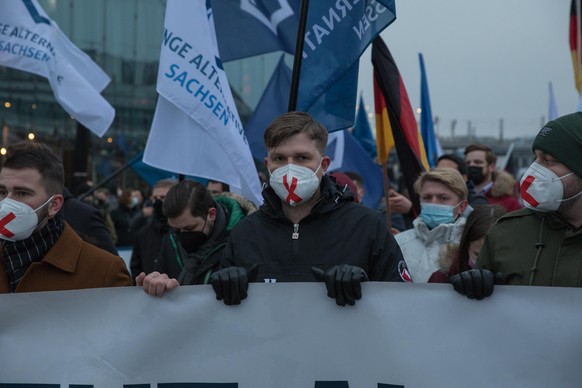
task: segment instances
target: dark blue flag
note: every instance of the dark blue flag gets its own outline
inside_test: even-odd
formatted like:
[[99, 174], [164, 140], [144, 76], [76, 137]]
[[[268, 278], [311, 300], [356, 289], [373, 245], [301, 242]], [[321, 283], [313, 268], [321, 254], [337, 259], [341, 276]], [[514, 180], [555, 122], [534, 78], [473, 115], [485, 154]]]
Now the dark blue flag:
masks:
[[432, 115], [428, 85], [425, 69], [423, 57], [421, 53], [419, 53], [419, 57], [421, 73], [421, 120], [420, 127], [428, 162], [431, 168], [435, 166], [439, 155], [439, 148], [437, 145], [437, 140], [434, 131], [434, 125]]
[[[359, 59], [366, 48], [381, 31], [396, 19], [394, 0], [363, 0], [355, 4], [350, 2], [348, 7], [344, 2], [311, 1], [309, 6], [297, 103], [297, 110], [311, 112], [311, 108], [317, 106], [317, 110], [325, 111], [327, 115], [336, 116], [333, 120], [320, 120], [330, 132], [353, 126], [353, 113], [357, 98], [357, 75]], [[324, 102], [319, 101], [324, 96]]]
[[[148, 185], [152, 186], [156, 184], [159, 180], [172, 178], [173, 179], [178, 179], [178, 174], [165, 170], [156, 168], [149, 165], [143, 162], [143, 152], [141, 152], [136, 155], [127, 163], [135, 173], [137, 173]], [[191, 179], [205, 184], [207, 181], [207, 179], [198, 177], [190, 176], [186, 176], [187, 179]]]
[[344, 130], [332, 133], [329, 136], [326, 154], [333, 160], [328, 171], [356, 172], [361, 176], [364, 184], [365, 192], [362, 202], [365, 206], [375, 209], [377, 209], [384, 193], [382, 172], [380, 166], [374, 163], [368, 154], [348, 130]]
[[373, 160], [377, 155], [377, 151], [376, 142], [372, 134], [371, 129], [368, 118], [363, 99], [363, 97], [360, 97], [359, 107], [353, 132], [354, 137], [369, 155]]
[[[357, 60], [344, 76], [336, 82], [310, 107], [306, 111], [327, 128], [329, 132], [332, 132], [349, 128], [354, 125], [354, 112], [356, 103], [359, 63]], [[304, 108], [300, 106], [298, 101], [297, 111], [304, 111]], [[306, 81], [301, 80], [300, 85]]]
[[266, 156], [267, 152], [264, 146], [263, 135], [264, 131], [273, 119], [287, 111], [291, 81], [291, 69], [286, 65], [283, 54], [256, 107], [245, 128], [246, 136], [254, 159], [262, 162]]
[[281, 50], [293, 54], [295, 46], [298, 22], [299, 6], [299, 0], [255, 0], [251, 1], [231, 0], [212, 0], [212, 6], [215, 26], [220, 56], [223, 62]]
[[[263, 135], [264, 131], [271, 121], [281, 114], [287, 112], [291, 83], [291, 70], [285, 62], [283, 55], [273, 73], [253, 113], [245, 127], [245, 132], [254, 160], [262, 162], [267, 152], [264, 146]], [[308, 112], [311, 116], [320, 122], [331, 132], [335, 129], [350, 127], [353, 122], [353, 106], [342, 107], [343, 94], [338, 93], [334, 94], [326, 93]], [[334, 86], [346, 90], [357, 89], [357, 73], [358, 67], [356, 62], [354, 73]], [[339, 107], [342, 109], [341, 114], [331, 114], [331, 112]], [[339, 100], [331, 98], [339, 96]]]

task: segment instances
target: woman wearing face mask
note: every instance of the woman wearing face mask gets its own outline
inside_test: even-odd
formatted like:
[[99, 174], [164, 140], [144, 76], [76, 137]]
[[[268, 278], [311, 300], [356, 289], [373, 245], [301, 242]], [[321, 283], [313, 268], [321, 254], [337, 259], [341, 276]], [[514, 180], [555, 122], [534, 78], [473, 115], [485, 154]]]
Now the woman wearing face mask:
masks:
[[439, 268], [438, 259], [441, 248], [450, 243], [458, 243], [465, 223], [465, 218], [461, 216], [467, 206], [467, 189], [464, 179], [457, 170], [446, 168], [438, 168], [421, 175], [415, 184], [415, 190], [420, 195], [421, 213], [413, 222], [413, 229], [397, 234], [395, 237], [402, 251], [405, 260], [408, 265], [413, 281], [419, 283], [426, 283], [431, 275]]
[[[160, 251], [154, 264], [154, 272], [147, 276], [156, 276], [160, 273], [165, 274], [170, 278], [176, 278], [181, 285], [200, 284], [206, 284], [219, 263], [223, 249], [234, 225], [246, 215], [256, 210], [254, 206], [247, 206], [250, 202], [233, 194], [213, 197], [202, 183], [189, 180], [184, 180], [170, 188], [163, 203], [163, 212], [171, 229], [164, 237]], [[137, 284], [142, 284], [146, 275], [142, 272], [136, 280]]]
[[471, 269], [476, 268], [476, 261], [487, 233], [497, 220], [507, 212], [504, 208], [498, 205], [481, 205], [476, 207], [467, 218], [459, 244], [448, 244], [441, 252], [439, 263], [440, 269], [434, 272], [429, 279], [428, 283], [449, 283], [449, 277], [464, 271]]

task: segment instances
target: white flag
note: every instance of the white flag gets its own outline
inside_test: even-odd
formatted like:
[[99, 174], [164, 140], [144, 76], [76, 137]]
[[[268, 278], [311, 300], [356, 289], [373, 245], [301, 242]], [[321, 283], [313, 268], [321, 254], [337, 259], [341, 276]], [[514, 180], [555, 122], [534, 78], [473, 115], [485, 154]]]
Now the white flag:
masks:
[[192, 1], [184, 2], [168, 0], [166, 8], [165, 21], [157, 83], [158, 101], [154, 118], [144, 154], [143, 161], [151, 166], [181, 174], [197, 176], [224, 182], [230, 185], [232, 190], [241, 194], [256, 204], [262, 203], [260, 184], [254, 162], [218, 53], [211, 9], [207, 9], [204, 1]]
[[42, 76], [48, 79], [56, 99], [66, 111], [78, 121], [97, 135], [102, 136], [110, 126], [115, 116], [115, 109], [99, 94], [111, 80], [89, 57], [73, 44], [59, 28], [55, 22], [49, 19], [36, 0], [0, 0], [0, 64]]

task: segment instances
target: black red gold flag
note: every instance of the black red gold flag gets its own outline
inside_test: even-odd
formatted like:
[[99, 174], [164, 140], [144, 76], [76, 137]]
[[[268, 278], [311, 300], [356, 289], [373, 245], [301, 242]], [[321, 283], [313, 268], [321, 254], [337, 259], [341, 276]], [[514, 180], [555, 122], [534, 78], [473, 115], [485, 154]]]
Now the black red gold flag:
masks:
[[374, 70], [374, 82], [376, 117], [376, 135], [379, 163], [386, 163], [391, 145], [395, 146], [402, 173], [416, 214], [420, 213], [420, 206], [418, 198], [414, 190], [414, 183], [421, 173], [428, 170], [428, 164], [422, 139], [404, 84], [394, 60], [388, 48], [380, 36], [373, 41], [372, 56], [372, 62]]

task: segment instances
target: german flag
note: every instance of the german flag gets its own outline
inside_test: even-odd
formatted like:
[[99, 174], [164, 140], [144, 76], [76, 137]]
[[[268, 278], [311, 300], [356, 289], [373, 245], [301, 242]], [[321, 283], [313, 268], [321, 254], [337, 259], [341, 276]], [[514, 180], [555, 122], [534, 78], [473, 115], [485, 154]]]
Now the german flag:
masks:
[[581, 13], [581, 0], [571, 0], [570, 17], [570, 34], [569, 39], [571, 52], [572, 56], [576, 88], [579, 94], [582, 94], [582, 68], [581, 35], [582, 31], [581, 24], [582, 26]]
[[409, 194], [417, 215], [421, 210], [418, 198], [414, 191], [414, 183], [421, 173], [428, 170], [429, 166], [423, 142], [402, 78], [391, 54], [381, 37], [377, 37], [373, 42], [372, 55], [372, 62], [374, 70], [374, 90], [376, 114], [376, 135], [379, 163], [386, 163], [390, 149], [395, 146], [401, 170], [405, 180]]

